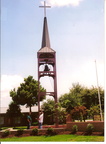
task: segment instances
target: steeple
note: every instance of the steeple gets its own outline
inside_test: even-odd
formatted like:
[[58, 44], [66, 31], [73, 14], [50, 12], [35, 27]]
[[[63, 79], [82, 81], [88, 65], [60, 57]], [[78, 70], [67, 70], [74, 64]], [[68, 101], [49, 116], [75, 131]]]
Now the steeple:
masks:
[[42, 41], [41, 48], [38, 52], [50, 52], [48, 53], [52, 52], [56, 52], [51, 48], [50, 43], [49, 34], [48, 30], [47, 19], [48, 18], [44, 17], [43, 31], [42, 37]]
[[50, 8], [52, 6], [46, 6], [46, 2], [44, 0], [44, 6], [39, 6], [40, 8], [44, 8], [44, 18], [43, 29], [42, 40], [41, 49], [37, 52], [55, 52], [52, 48], [51, 50], [50, 41], [49, 34], [47, 21], [46, 12], [46, 8]]
[[43, 31], [42, 39], [42, 43], [41, 48], [47, 47], [50, 48], [51, 47], [50, 44], [49, 34], [48, 30], [47, 19], [45, 16], [44, 18]]

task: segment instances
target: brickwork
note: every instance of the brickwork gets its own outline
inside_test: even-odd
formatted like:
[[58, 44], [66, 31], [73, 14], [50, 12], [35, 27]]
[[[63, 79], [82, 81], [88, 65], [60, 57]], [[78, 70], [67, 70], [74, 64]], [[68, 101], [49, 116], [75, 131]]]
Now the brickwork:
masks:
[[73, 125], [77, 125], [78, 127], [78, 131], [85, 132], [86, 130], [87, 124], [90, 124], [88, 123], [93, 124], [94, 128], [94, 131], [97, 132], [103, 132], [104, 128], [104, 122], [96, 122], [92, 121], [94, 122], [67, 122], [66, 130], [67, 129], [68, 130], [72, 130]]

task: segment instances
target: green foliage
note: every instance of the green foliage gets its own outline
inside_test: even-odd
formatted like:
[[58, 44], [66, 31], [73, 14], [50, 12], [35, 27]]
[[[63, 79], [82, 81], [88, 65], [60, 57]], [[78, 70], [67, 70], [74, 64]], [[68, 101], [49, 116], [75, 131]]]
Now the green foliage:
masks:
[[47, 130], [46, 134], [52, 136], [50, 135], [55, 135], [57, 133], [55, 133], [53, 128], [49, 127]]
[[16, 102], [12, 102], [9, 104], [9, 108], [6, 113], [8, 117], [9, 115], [10, 119], [12, 117], [16, 117], [21, 116], [21, 111], [20, 106], [15, 103]]
[[[45, 114], [44, 113], [45, 121], [45, 122], [48, 121], [47, 125], [48, 124], [52, 124], [53, 123], [53, 119], [55, 110], [55, 104], [54, 100], [52, 100], [48, 99], [47, 101], [43, 103], [41, 107], [43, 110]], [[51, 120], [52, 118], [52, 122]], [[45, 116], [46, 116], [46, 117], [45, 118]]]
[[31, 135], [34, 135], [32, 136], [38, 135], [38, 129], [36, 128], [35, 127], [32, 131]]
[[[37, 106], [38, 98], [38, 81], [34, 80], [32, 76], [27, 76], [29, 77], [25, 78], [23, 83], [21, 83], [17, 90], [15, 89], [11, 90], [10, 93], [10, 97], [12, 97], [12, 100], [16, 103], [22, 105], [26, 105], [26, 107], [29, 107], [31, 112], [31, 107], [35, 105], [36, 104]], [[46, 91], [40, 84], [40, 92], [44, 92]], [[40, 101], [42, 101], [45, 97], [45, 95], [44, 95], [40, 97]]]
[[19, 105], [17, 103], [13, 102], [12, 101], [9, 105], [9, 109], [8, 107], [6, 114], [8, 118], [9, 116], [10, 120], [14, 120], [13, 121], [11, 124], [15, 127], [15, 118], [17, 118], [21, 116], [22, 116], [21, 110]]
[[87, 110], [85, 106], [78, 106], [74, 107], [74, 108], [71, 112], [72, 117], [75, 121], [75, 119], [82, 121], [83, 119], [85, 121], [87, 114]]
[[46, 103], [45, 101], [42, 105], [42, 109], [46, 112], [50, 113], [54, 113], [55, 109], [55, 104], [54, 100], [48, 99]]
[[[89, 116], [93, 116], [93, 113], [98, 113], [98, 108], [96, 108], [99, 102], [98, 97], [98, 90], [97, 88], [92, 86], [93, 87], [89, 88], [82, 86], [78, 83], [74, 84], [73, 84], [71, 89], [70, 89], [69, 93], [66, 93], [59, 98], [58, 109], [57, 108], [58, 113], [59, 121], [61, 124], [65, 119], [65, 110], [68, 113], [72, 113], [72, 117], [74, 120], [77, 119], [81, 121], [86, 119], [88, 115]], [[50, 117], [55, 116], [55, 104], [54, 100], [48, 100], [47, 102], [43, 103], [43, 106], [42, 106], [45, 112]], [[101, 87], [100, 89], [99, 87], [100, 91], [102, 106], [102, 111], [104, 111], [104, 91]], [[61, 109], [64, 108], [64, 111]]]
[[100, 110], [99, 105], [95, 105], [97, 106], [92, 106], [89, 110], [89, 115], [93, 117], [95, 115], [99, 115], [100, 114]]
[[58, 113], [58, 117], [59, 123], [60, 124], [66, 123], [66, 109], [61, 107], [60, 103], [59, 105], [58, 103], [58, 110], [57, 108]]
[[[90, 109], [91, 106], [95, 106], [99, 104], [98, 95], [98, 88], [92, 86], [91, 88], [84, 88], [82, 92], [81, 91], [82, 104], [86, 107], [88, 108], [86, 109]], [[104, 90], [101, 88], [99, 88], [100, 92], [101, 99], [102, 109], [104, 109]]]
[[33, 121], [32, 126], [37, 126], [38, 124], [38, 122], [34, 122]]
[[62, 107], [67, 109], [65, 110], [69, 113], [77, 104], [77, 100], [76, 99], [73, 95], [69, 93], [70, 94], [65, 94], [59, 98], [59, 101]]
[[[89, 88], [82, 86], [78, 83], [74, 84], [73, 84], [71, 89], [70, 89], [69, 93], [66, 93], [59, 98], [59, 101], [62, 107], [67, 109], [65, 110], [69, 113], [74, 107], [79, 106], [81, 105], [87, 107], [85, 108], [89, 109], [93, 106], [97, 106], [99, 104], [98, 95], [98, 88], [91, 86], [93, 87]], [[104, 90], [101, 88], [99, 88], [100, 92], [101, 100], [102, 110], [104, 110]]]
[[72, 134], [75, 134], [78, 130], [78, 126], [77, 125], [73, 125], [72, 130]]
[[23, 134], [24, 130], [22, 129], [18, 129], [16, 135], [19, 136]]
[[25, 130], [26, 128], [26, 126], [18, 126], [12, 129], [21, 129]]
[[2, 135], [2, 137], [7, 137], [10, 133], [10, 131], [9, 130], [5, 130]]
[[59, 103], [58, 104], [57, 109], [54, 101], [55, 100], [52, 100], [48, 99], [46, 103], [45, 101], [42, 105], [42, 109], [44, 110], [45, 114], [47, 114], [48, 117], [54, 117], [54, 120], [56, 115], [55, 114], [55, 109], [58, 113], [59, 124], [60, 123], [65, 123], [66, 117], [66, 112], [64, 108], [63, 109]]
[[91, 123], [87, 124], [86, 133], [87, 135], [91, 135], [94, 129], [94, 128], [93, 124], [89, 124]]
[[59, 101], [62, 107], [66, 108], [66, 110], [69, 114], [71, 110], [76, 106], [80, 105], [81, 103], [81, 94], [80, 94], [83, 89], [83, 88], [80, 84], [79, 86], [79, 82], [78, 84], [74, 84], [71, 86], [74, 86], [70, 89], [69, 93], [67, 93], [63, 95], [59, 98]]

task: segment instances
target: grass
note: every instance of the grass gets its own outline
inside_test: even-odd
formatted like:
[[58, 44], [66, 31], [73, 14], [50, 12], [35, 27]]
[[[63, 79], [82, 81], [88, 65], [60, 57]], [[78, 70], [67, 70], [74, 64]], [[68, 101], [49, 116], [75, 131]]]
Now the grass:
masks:
[[4, 130], [9, 128], [11, 127], [0, 127], [0, 130]]
[[13, 127], [13, 129], [27, 129], [27, 126], [15, 126], [17, 127]]
[[104, 136], [86, 136], [72, 135], [57, 135], [53, 136], [32, 136], [22, 137], [18, 137], [6, 138], [0, 139], [1, 142], [5, 141], [6, 143], [6, 141], [9, 142], [46, 142], [44, 141], [48, 142], [47, 141], [51, 142], [49, 141], [54, 142], [70, 142], [68, 141], [73, 142], [103, 142], [104, 140]]
[[5, 130], [9, 128], [18, 129], [27, 129], [27, 126], [18, 126], [14, 127], [1, 127], [0, 130]]

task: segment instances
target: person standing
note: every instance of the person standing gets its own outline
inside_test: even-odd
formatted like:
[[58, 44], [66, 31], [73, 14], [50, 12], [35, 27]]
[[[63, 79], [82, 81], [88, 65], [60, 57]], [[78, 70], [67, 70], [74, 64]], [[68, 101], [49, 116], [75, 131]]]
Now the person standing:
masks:
[[43, 111], [40, 111], [39, 117], [38, 122], [39, 120], [39, 129], [42, 129], [43, 119], [44, 115]]
[[31, 123], [32, 121], [31, 114], [30, 112], [27, 116], [27, 129], [30, 129]]

